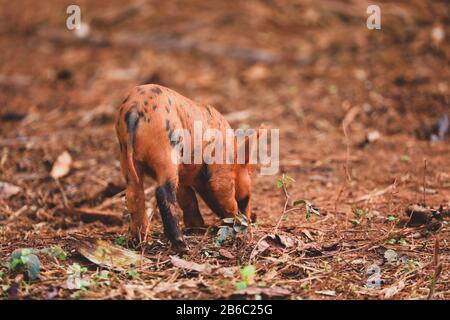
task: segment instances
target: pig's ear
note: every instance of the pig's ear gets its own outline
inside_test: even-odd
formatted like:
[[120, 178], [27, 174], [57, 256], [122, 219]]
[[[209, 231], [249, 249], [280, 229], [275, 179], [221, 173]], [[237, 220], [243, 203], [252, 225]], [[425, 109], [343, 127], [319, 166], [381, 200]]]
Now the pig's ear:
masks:
[[259, 138], [264, 132], [266, 130], [266, 126], [262, 123], [259, 128], [250, 136], [246, 136], [243, 145], [239, 147], [241, 150], [244, 149], [245, 159], [245, 164], [243, 165], [249, 165], [250, 160], [250, 156], [252, 152], [256, 152]]
[[257, 136], [259, 140], [259, 137], [263, 135], [267, 129], [267, 126], [263, 123], [261, 123], [257, 131]]

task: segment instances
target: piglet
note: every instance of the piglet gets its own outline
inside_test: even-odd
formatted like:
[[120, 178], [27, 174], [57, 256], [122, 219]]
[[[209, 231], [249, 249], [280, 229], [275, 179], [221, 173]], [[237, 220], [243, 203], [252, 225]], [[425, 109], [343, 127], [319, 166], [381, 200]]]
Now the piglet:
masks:
[[[133, 237], [139, 241], [145, 241], [148, 224], [145, 206], [143, 177], [147, 175], [154, 179], [157, 184], [155, 195], [158, 208], [161, 215], [165, 234], [175, 250], [184, 252], [189, 250], [179, 226], [179, 219], [176, 203], [182, 209], [185, 227], [197, 228], [205, 225], [199, 209], [196, 193], [202, 198], [211, 210], [221, 218], [233, 217], [240, 211], [250, 220], [254, 222], [257, 216], [251, 213], [251, 164], [249, 163], [250, 137], [246, 137], [240, 146], [236, 137], [232, 139], [233, 158], [231, 163], [207, 163], [203, 160], [199, 163], [178, 163], [173, 160], [172, 150], [176, 147], [181, 147], [182, 152], [194, 153], [194, 139], [190, 143], [181, 139], [174, 141], [171, 136], [178, 129], [183, 129], [194, 137], [194, 122], [201, 122], [203, 130], [210, 128], [218, 129], [225, 137], [227, 129], [232, 128], [220, 113], [210, 105], [198, 104], [170, 89], [159, 85], [149, 84], [133, 88], [122, 104], [116, 119], [115, 126], [120, 148], [120, 160], [122, 172], [126, 181], [126, 193], [128, 210], [131, 217], [130, 229]], [[238, 150], [245, 150], [245, 159], [243, 163], [238, 162], [236, 157]], [[202, 146], [206, 147], [209, 141], [202, 141]]]

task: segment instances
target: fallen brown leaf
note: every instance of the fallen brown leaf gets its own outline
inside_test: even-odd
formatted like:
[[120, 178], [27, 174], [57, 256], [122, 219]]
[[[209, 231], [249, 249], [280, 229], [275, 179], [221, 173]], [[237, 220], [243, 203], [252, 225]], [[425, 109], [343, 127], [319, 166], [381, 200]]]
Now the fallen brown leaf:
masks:
[[219, 252], [220, 256], [224, 257], [228, 259], [233, 259], [235, 258], [233, 254], [227, 250], [225, 249], [219, 249]]
[[285, 235], [275, 234], [269, 233], [271, 234], [267, 234], [260, 239], [255, 247], [252, 251], [250, 255], [250, 259], [252, 259], [258, 255], [258, 254], [262, 253], [272, 246], [272, 247], [280, 249], [289, 248], [295, 246], [295, 241], [290, 237]]
[[106, 224], [110, 224], [121, 225], [122, 223], [122, 214], [110, 211], [101, 210], [88, 208], [65, 208], [61, 210], [63, 210], [65, 214], [70, 215], [76, 216], [83, 221], [86, 222], [100, 221]]
[[263, 237], [257, 244], [253, 250], [250, 255], [250, 259], [252, 259], [258, 255], [258, 254], [262, 253], [267, 250], [270, 246], [270, 245]]
[[92, 242], [84, 240], [80, 240], [78, 247], [78, 252], [92, 262], [100, 266], [119, 271], [125, 271], [134, 266], [141, 267], [149, 265], [152, 261], [132, 251], [102, 240], [93, 240]]
[[278, 234], [277, 233], [276, 237], [280, 244], [287, 248], [293, 247], [295, 245], [295, 241], [290, 237]]
[[336, 291], [332, 290], [322, 290], [320, 291], [315, 291], [316, 294], [327, 296], [332, 296], [332, 297], [336, 296]]
[[207, 266], [204, 264], [200, 264], [182, 259], [175, 256], [170, 256], [171, 261], [174, 266], [177, 267], [187, 270], [191, 271], [195, 271], [200, 273], [207, 272], [208, 270]]
[[70, 171], [72, 163], [72, 158], [70, 154], [66, 151], [64, 151], [64, 152], [60, 154], [53, 165], [52, 169], [50, 174], [52, 178], [57, 179], [61, 178], [67, 175]]
[[386, 288], [381, 291], [384, 296], [385, 299], [389, 299], [402, 290], [405, 286], [405, 284], [403, 280], [400, 280], [399, 282], [395, 284], [390, 287]]
[[17, 186], [6, 182], [1, 182], [0, 180], [0, 198], [8, 199], [9, 198], [19, 193], [19, 192], [23, 189]]

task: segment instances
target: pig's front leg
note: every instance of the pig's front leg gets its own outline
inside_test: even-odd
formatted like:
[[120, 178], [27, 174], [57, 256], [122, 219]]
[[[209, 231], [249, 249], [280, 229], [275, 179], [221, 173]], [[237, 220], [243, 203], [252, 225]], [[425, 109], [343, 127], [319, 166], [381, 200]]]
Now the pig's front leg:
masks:
[[197, 228], [204, 227], [204, 221], [201, 215], [198, 205], [197, 199], [194, 191], [191, 187], [179, 186], [177, 194], [177, 199], [180, 206], [183, 211], [183, 215], [184, 223], [187, 228]]

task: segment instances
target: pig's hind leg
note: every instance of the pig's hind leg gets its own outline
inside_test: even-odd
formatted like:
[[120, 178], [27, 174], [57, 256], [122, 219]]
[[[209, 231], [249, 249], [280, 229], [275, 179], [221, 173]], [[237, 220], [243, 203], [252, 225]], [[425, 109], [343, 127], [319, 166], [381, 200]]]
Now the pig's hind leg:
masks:
[[136, 181], [130, 173], [127, 163], [125, 153], [121, 153], [121, 161], [122, 172], [126, 181], [126, 192], [127, 206], [131, 219], [130, 229], [132, 237], [141, 243], [145, 241], [147, 233], [148, 219], [145, 208], [145, 199], [142, 170], [139, 165], [136, 165], [136, 170], [139, 177], [139, 181]]

